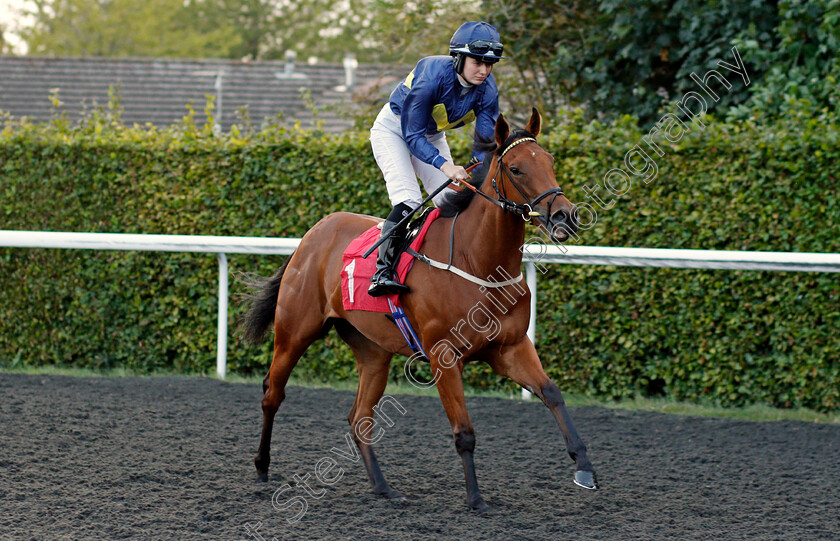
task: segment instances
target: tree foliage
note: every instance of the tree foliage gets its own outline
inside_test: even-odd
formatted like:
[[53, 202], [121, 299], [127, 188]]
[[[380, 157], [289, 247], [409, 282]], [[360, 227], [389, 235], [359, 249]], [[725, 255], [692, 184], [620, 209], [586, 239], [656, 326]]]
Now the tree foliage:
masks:
[[536, 105], [552, 118], [568, 107], [583, 106], [591, 117], [611, 118], [629, 113], [647, 124], [656, 119], [662, 106], [696, 86], [689, 76], [692, 72], [702, 76], [720, 60], [730, 60], [730, 47], [737, 45], [753, 84], [728, 91], [714, 112], [729, 112], [743, 118], [757, 107], [777, 116], [793, 108], [838, 109], [837, 79], [840, 67], [840, 0], [772, 0], [768, 1], [612, 0], [485, 0], [480, 4], [463, 0], [444, 2], [427, 0], [31, 0], [34, 26], [21, 32], [32, 54], [63, 55], [200, 57], [276, 59], [293, 49], [302, 60], [313, 56], [326, 61], [339, 61], [348, 53], [354, 53], [361, 62], [414, 62], [425, 55], [444, 54], [450, 34], [465, 20], [485, 19], [498, 27], [506, 45], [507, 60], [495, 68], [504, 97], [519, 111]]
[[431, 0], [415, 0], [411, 2], [404, 0], [373, 0], [371, 7], [375, 15], [368, 38], [378, 41], [382, 60], [390, 57], [400, 62], [413, 63], [425, 56], [433, 55], [448, 54], [448, 44], [452, 35], [461, 24], [469, 20], [479, 20], [483, 18], [477, 3], [461, 0], [442, 2]]
[[74, 0], [33, 0], [27, 14], [34, 19], [34, 26], [20, 30], [31, 54], [53, 55], [200, 57], [272, 59], [282, 58], [288, 50], [294, 50], [301, 59], [313, 57], [329, 61], [339, 61], [348, 53], [354, 53], [361, 62], [411, 62], [423, 56], [444, 53], [450, 36], [461, 22], [478, 17], [474, 3], [463, 0], [436, 2], [429, 0], [282, 0]]
[[743, 106], [732, 110], [732, 118], [742, 118], [750, 114], [750, 110], [771, 116], [780, 116], [793, 113], [810, 115], [836, 121], [840, 110], [840, 90], [837, 85], [840, 78], [840, 0], [812, 0], [806, 1], [782, 0], [779, 4], [779, 24], [775, 32], [774, 43], [770, 46], [749, 37], [737, 40], [738, 47], [758, 64], [765, 77], [755, 86], [751, 99]]
[[360, 61], [371, 61], [369, 44], [364, 41], [364, 29], [370, 26], [372, 16], [365, 7], [371, 0], [344, 0], [337, 2], [330, 0], [286, 0], [275, 7], [276, 16], [270, 32], [264, 35], [265, 40], [262, 58], [279, 58], [289, 50], [295, 51], [299, 58], [306, 59], [311, 57], [334, 62], [339, 61], [348, 53], [354, 53]]
[[10, 45], [7, 40], [6, 35], [6, 28], [4, 24], [0, 24], [0, 54], [10, 54]]
[[35, 21], [32, 26], [21, 30], [22, 36], [28, 46], [30, 54], [41, 55], [124, 57], [130, 56], [189, 57], [227, 56], [241, 41], [236, 28], [230, 24], [207, 25], [205, 21], [195, 19], [193, 8], [181, 0], [31, 0], [29, 13]]
[[840, 70], [840, 0], [727, 1], [645, 0], [634, 2], [607, 0], [556, 3], [545, 0], [484, 0], [489, 20], [501, 29], [510, 54], [509, 63], [515, 68], [508, 73], [506, 89], [527, 103], [537, 103], [552, 115], [566, 107], [585, 106], [590, 115], [610, 118], [629, 113], [647, 124], [658, 118], [661, 106], [697, 88], [689, 76], [693, 72], [701, 76], [722, 60], [730, 61], [730, 47], [737, 46], [751, 79], [751, 88], [734, 88], [716, 106], [716, 112], [732, 111], [742, 118], [750, 116], [750, 110], [762, 110], [774, 116], [795, 109], [835, 111], [839, 108], [837, 82]]
[[184, 10], [194, 26], [193, 31], [199, 34], [209, 34], [220, 28], [231, 28], [236, 37], [214, 53], [203, 55], [238, 59], [248, 57], [255, 59], [263, 57], [270, 48], [268, 37], [274, 33], [280, 19], [275, 13], [274, 2], [270, 0], [189, 0]]
[[[560, 3], [543, 0], [486, 0], [490, 20], [502, 29], [519, 78], [525, 83], [521, 89], [526, 98], [552, 114], [563, 107], [583, 105], [594, 115], [611, 116], [630, 113], [646, 122], [654, 119], [663, 101], [673, 100], [694, 84], [688, 76], [692, 71], [701, 75], [714, 67], [719, 59], [729, 59], [730, 41], [740, 36], [748, 35], [763, 47], [770, 47], [777, 19], [775, 2], [732, 2], [720, 0], [699, 3], [688, 0], [649, 0], [630, 2], [617, 0], [581, 1]], [[719, 107], [744, 101], [747, 97], [745, 89], [726, 95]], [[754, 59], [746, 58], [748, 72], [756, 70]]]

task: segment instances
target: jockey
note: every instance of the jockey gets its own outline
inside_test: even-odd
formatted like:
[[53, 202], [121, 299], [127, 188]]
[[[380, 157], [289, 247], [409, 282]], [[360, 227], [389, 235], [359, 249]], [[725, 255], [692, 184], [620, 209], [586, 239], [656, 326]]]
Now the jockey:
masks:
[[[453, 162], [444, 130], [461, 127], [476, 120], [475, 143], [471, 163], [481, 161], [483, 154], [479, 149], [479, 141], [491, 141], [499, 112], [497, 87], [491, 73], [493, 65], [502, 58], [503, 47], [497, 29], [485, 22], [466, 22], [454, 33], [449, 45], [449, 56], [432, 56], [421, 59], [407, 77], [392, 93], [389, 101], [379, 113], [370, 131], [370, 139], [375, 159], [383, 174], [393, 208], [382, 227], [383, 233], [389, 230], [423, 201], [417, 178], [421, 179], [427, 192], [431, 193], [449, 180], [460, 181], [469, 179], [466, 170]], [[409, 288], [395, 280], [394, 272], [397, 254], [403, 242], [405, 231], [404, 226], [380, 245], [375, 272], [368, 291], [371, 296], [407, 292]], [[446, 189], [433, 199], [438, 205], [450, 190]]]

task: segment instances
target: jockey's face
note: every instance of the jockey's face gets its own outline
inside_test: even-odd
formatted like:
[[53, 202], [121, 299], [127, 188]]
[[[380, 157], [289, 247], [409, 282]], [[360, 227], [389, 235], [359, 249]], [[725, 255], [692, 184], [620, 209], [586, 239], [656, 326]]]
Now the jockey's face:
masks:
[[465, 59], [464, 68], [462, 74], [463, 79], [467, 82], [473, 85], [480, 85], [490, 74], [494, 64], [482, 62], [472, 57], [468, 56]]

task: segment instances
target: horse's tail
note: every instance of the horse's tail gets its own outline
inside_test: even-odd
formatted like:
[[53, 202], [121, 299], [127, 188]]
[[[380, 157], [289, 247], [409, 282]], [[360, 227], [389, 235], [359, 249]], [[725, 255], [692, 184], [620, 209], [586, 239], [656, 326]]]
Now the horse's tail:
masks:
[[238, 279], [254, 292], [243, 296], [251, 303], [249, 309], [240, 320], [238, 325], [245, 341], [255, 344], [261, 342], [268, 330], [273, 324], [281, 281], [288, 264], [292, 257], [291, 255], [283, 264], [273, 277], [267, 278], [254, 274], [241, 274]]

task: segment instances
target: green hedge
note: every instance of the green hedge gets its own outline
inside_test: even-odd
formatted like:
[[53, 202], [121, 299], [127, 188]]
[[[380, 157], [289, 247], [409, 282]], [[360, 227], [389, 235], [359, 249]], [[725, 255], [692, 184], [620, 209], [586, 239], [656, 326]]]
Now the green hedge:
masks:
[[[105, 113], [96, 113], [81, 126], [70, 126], [61, 117], [42, 127], [5, 118], [0, 136], [0, 229], [255, 236], [300, 236], [328, 212], [346, 210], [383, 215], [388, 209], [386, 193], [363, 132], [334, 137], [272, 127], [217, 137], [188, 120], [168, 130], [128, 128]], [[611, 398], [653, 393], [736, 405], [757, 402], [831, 410], [840, 404], [838, 279], [832, 274], [650, 269], [551, 265], [539, 282], [537, 343], [547, 370], [563, 389]], [[838, 127], [795, 116], [773, 125], [722, 123], [706, 117], [707, 127], [663, 148], [658, 177], [648, 185], [637, 182], [612, 209], [601, 212], [594, 227], [583, 233], [582, 244], [643, 247], [840, 252]], [[60, 365], [210, 371], [215, 359], [216, 261], [211, 254], [0, 249], [0, 365]], [[612, 125], [584, 124], [578, 116], [570, 118], [540, 140], [556, 157], [557, 178], [575, 202], [583, 200], [582, 184], [598, 182], [609, 169], [622, 166], [624, 153], [641, 139], [633, 119], [623, 118]], [[355, 378], [353, 357], [334, 334], [309, 350], [295, 373], [320, 379]], [[270, 360], [270, 343], [255, 348], [233, 339], [229, 351], [229, 369], [244, 374], [264, 371]], [[230, 256], [231, 270], [270, 274], [283, 262], [279, 257]], [[480, 364], [467, 369], [468, 384], [487, 388], [512, 387]], [[465, 138], [451, 138], [456, 156], [469, 156]], [[392, 377], [401, 378], [402, 359], [394, 364]], [[232, 306], [231, 324], [242, 307]]]

